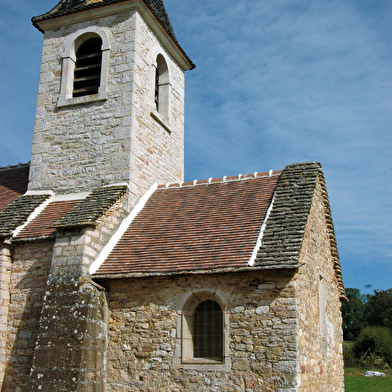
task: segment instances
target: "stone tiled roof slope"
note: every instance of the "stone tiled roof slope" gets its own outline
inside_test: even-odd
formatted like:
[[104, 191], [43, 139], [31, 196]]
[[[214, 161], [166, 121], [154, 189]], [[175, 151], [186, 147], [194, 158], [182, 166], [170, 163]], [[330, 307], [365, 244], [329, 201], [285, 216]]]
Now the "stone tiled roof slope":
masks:
[[9, 204], [19, 196], [24, 194], [27, 190], [28, 183], [29, 169], [29, 164], [19, 164], [19, 165], [4, 167], [0, 167], [0, 211], [3, 211], [6, 207]]
[[[33, 25], [39, 29], [40, 29], [37, 23], [41, 21], [55, 18], [91, 9], [128, 1], [130, 0], [61, 0], [53, 9], [46, 13], [32, 18]], [[184, 54], [193, 69], [195, 66], [178, 43], [172, 26], [162, 0], [141, 0], [153, 14], [155, 18], [160, 24], [173, 41], [174, 41], [182, 53]]]
[[266, 228], [263, 234], [262, 245], [257, 254], [255, 266], [271, 266], [279, 264], [284, 265], [296, 265], [299, 261], [306, 226], [308, 219], [317, 181], [319, 181], [322, 189], [327, 224], [333, 260], [337, 278], [340, 286], [342, 299], [345, 295], [342, 277], [342, 273], [340, 264], [330, 206], [324, 176], [319, 163], [292, 164], [286, 167], [281, 176], [276, 189], [273, 208], [266, 224]]
[[299, 258], [302, 246], [302, 242], [309, 215], [317, 179], [319, 175], [320, 164], [297, 164], [288, 166], [282, 174], [275, 193], [274, 206], [266, 224], [266, 228], [263, 235], [262, 245], [258, 252], [255, 265], [274, 265], [278, 262], [286, 265], [298, 263]]
[[51, 195], [39, 194], [41, 195], [26, 195], [20, 196], [7, 206], [4, 210], [0, 212], [0, 237], [5, 237], [11, 235], [13, 231], [19, 226], [24, 223], [34, 210]]
[[122, 196], [127, 193], [128, 187], [124, 185], [120, 185], [116, 186], [110, 186], [98, 188], [92, 191], [81, 203], [77, 204], [75, 208], [71, 210], [63, 217], [53, 224], [53, 227], [58, 228], [69, 228], [85, 226], [94, 226], [98, 225], [97, 219], [101, 217], [105, 212], [108, 209]]
[[195, 185], [191, 183], [158, 188], [126, 231], [106, 260], [97, 271], [96, 275], [109, 274], [114, 275], [132, 273], [150, 274], [175, 273], [190, 271], [203, 271], [220, 268], [235, 268], [246, 267], [255, 245], [279, 178], [280, 171], [270, 176], [266, 173], [255, 177], [251, 176], [237, 180], [230, 178], [225, 181], [204, 181]]
[[[79, 12], [94, 8], [105, 6], [130, 0], [61, 0], [53, 9], [46, 13], [32, 18], [34, 24], [39, 21], [46, 20]], [[153, 13], [157, 19], [162, 25], [170, 36], [175, 40], [176, 40], [174, 32], [170, 21], [162, 0], [142, 0], [145, 4]]]
[[43, 211], [23, 228], [14, 238], [26, 240], [31, 239], [54, 236], [56, 233], [56, 229], [52, 227], [53, 224], [64, 216], [72, 209], [83, 200], [68, 200], [66, 201], [55, 201], [48, 204]]

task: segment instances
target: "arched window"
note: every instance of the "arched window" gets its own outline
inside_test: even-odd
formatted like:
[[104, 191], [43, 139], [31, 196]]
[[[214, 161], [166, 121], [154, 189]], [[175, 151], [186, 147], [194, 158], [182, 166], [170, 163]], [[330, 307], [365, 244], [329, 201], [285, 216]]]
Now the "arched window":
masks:
[[184, 303], [181, 310], [181, 340], [178, 360], [179, 366], [183, 366], [187, 368], [193, 368], [193, 366], [213, 366], [220, 369], [228, 369], [230, 366], [230, 360], [228, 356], [228, 330], [229, 314], [225, 312], [223, 303], [217, 293], [209, 291], [200, 291], [191, 295]]
[[57, 106], [60, 107], [91, 102], [105, 100], [109, 97], [107, 92], [109, 71], [110, 34], [106, 29], [95, 26], [78, 30], [78, 31], [68, 36], [65, 42], [64, 51], [62, 57], [62, 68], [60, 92]]
[[96, 38], [92, 38], [85, 41], [81, 44], [76, 53], [76, 61], [74, 73], [73, 93], [73, 97], [77, 97], [94, 94], [98, 94], [100, 85], [102, 62], [102, 39], [98, 37]]
[[222, 362], [223, 358], [223, 316], [221, 307], [216, 301], [208, 300], [201, 303], [196, 307], [193, 318], [193, 358], [202, 358], [214, 360]]
[[163, 117], [167, 119], [169, 115], [169, 94], [170, 90], [169, 73], [167, 64], [165, 59], [162, 54], [159, 54], [156, 59], [155, 77], [155, 81], [154, 102], [155, 108]]

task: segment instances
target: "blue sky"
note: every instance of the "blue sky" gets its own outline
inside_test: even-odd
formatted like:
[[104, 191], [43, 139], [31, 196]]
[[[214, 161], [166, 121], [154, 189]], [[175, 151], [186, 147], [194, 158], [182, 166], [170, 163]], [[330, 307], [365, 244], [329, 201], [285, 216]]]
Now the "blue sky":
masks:
[[[213, 0], [164, 0], [178, 40], [197, 67], [186, 75], [186, 113], [185, 180], [201, 179], [281, 169], [291, 162], [320, 161], [326, 177], [337, 238], [345, 286], [358, 288], [365, 292], [392, 287], [392, 177], [392, 2], [388, 0]], [[0, 0], [0, 119], [0, 167], [29, 161], [33, 129], [42, 40], [42, 34], [31, 25], [30, 18], [47, 11], [56, 4], [56, 0]]]

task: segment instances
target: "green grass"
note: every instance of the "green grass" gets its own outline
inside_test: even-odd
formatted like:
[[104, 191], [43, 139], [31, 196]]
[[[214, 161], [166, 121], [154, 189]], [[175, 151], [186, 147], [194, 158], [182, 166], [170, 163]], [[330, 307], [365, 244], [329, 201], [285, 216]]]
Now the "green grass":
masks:
[[356, 375], [345, 375], [345, 392], [392, 392], [392, 377], [367, 377]]
[[346, 368], [344, 377], [345, 381], [345, 392], [392, 392], [392, 369], [385, 370], [375, 369], [370, 369], [380, 371], [386, 374], [386, 377], [366, 377], [363, 375], [365, 371], [364, 369], [352, 368]]

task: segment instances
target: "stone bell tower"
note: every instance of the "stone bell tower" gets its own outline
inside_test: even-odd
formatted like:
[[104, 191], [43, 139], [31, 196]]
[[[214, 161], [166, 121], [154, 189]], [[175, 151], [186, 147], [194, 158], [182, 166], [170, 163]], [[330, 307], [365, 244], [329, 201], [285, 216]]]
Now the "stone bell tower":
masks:
[[134, 199], [140, 197], [154, 181], [162, 183], [182, 180], [184, 163], [184, 72], [195, 67], [178, 43], [163, 4], [162, 0], [61, 0], [51, 11], [33, 19], [33, 23], [44, 35], [42, 58], [31, 161], [29, 191], [53, 190], [57, 194], [81, 192], [105, 185], [127, 183]]
[[162, 0], [61, 0], [51, 11], [33, 19], [33, 24], [44, 33], [43, 48], [28, 190], [30, 195], [43, 193], [58, 200], [79, 200], [77, 206], [53, 225], [56, 231], [49, 273], [47, 278], [27, 391], [105, 391], [106, 322], [108, 305], [105, 290], [90, 279], [88, 269], [135, 203], [155, 183], [177, 182], [183, 180], [184, 150], [184, 72], [195, 67], [176, 40]]

